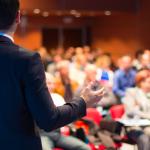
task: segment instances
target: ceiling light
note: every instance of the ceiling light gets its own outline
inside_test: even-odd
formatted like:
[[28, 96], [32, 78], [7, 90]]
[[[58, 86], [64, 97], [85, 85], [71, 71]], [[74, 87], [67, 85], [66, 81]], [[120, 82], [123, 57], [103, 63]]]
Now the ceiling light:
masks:
[[75, 10], [71, 10], [70, 13], [72, 15], [76, 15], [77, 13], [77, 11]]
[[45, 13], [44, 11], [42, 15], [44, 16], [42, 17], [48, 17], [49, 16], [49, 12], [45, 11]]
[[79, 13], [75, 14], [75, 16], [76, 18], [80, 18], [82, 16], [80, 15], [82, 14]]
[[112, 15], [111, 14], [111, 11], [105, 11], [104, 14], [108, 16]]
[[39, 14], [41, 12], [40, 9], [34, 9], [33, 12], [35, 14]]

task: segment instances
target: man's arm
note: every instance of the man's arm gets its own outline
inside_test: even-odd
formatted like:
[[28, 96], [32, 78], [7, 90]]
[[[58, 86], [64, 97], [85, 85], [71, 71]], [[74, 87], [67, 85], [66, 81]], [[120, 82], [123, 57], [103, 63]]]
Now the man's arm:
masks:
[[24, 79], [25, 91], [25, 96], [27, 103], [29, 109], [31, 113], [33, 118], [36, 122], [39, 127], [47, 131], [51, 131], [52, 130], [60, 127], [72, 122], [79, 118], [84, 116], [86, 113], [86, 105], [85, 101], [81, 98], [79, 97], [72, 102], [60, 107], [55, 107], [46, 85], [45, 78], [44, 68], [40, 58], [39, 54], [35, 53], [30, 59], [28, 59], [27, 65], [25, 71]]

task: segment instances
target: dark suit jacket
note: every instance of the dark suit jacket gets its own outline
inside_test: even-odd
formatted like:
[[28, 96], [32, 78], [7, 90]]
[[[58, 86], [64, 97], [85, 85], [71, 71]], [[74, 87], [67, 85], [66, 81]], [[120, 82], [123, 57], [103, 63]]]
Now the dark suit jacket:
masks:
[[35, 124], [46, 131], [50, 131], [65, 125], [85, 115], [86, 111], [86, 105], [82, 98], [78, 98], [73, 102], [57, 108], [54, 105], [51, 97], [48, 91], [45, 81], [45, 75], [44, 70], [39, 54], [35, 53], [29, 53], [24, 49], [16, 45], [9, 39], [3, 36], [0, 36], [0, 150], [41, 150], [41, 143], [38, 132], [35, 127]]

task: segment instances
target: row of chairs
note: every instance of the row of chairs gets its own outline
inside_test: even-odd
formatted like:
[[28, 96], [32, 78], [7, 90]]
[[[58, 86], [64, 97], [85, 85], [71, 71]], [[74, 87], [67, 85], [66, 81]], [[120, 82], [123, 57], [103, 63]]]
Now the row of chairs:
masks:
[[[91, 108], [87, 109], [87, 114], [84, 118], [88, 119], [92, 119], [92, 121], [96, 123], [99, 126], [100, 125], [101, 130], [106, 129], [106, 121], [103, 120], [103, 116], [94, 108]], [[95, 148], [96, 149], [91, 149], [94, 150], [103, 150], [107, 149], [108, 143], [112, 145], [113, 145], [114, 150], [115, 149], [119, 149], [122, 145], [122, 144], [119, 139], [119, 142], [112, 141], [110, 137], [102, 133], [101, 134], [102, 130], [99, 134], [100, 137], [102, 141], [102, 145], [101, 143], [100, 146]], [[124, 109], [124, 105], [116, 105], [112, 106], [109, 110], [109, 112], [108, 112], [110, 116], [114, 121], [122, 117], [125, 111]], [[109, 119], [108, 122], [107, 127], [112, 130], [112, 128], [111, 123], [113, 122], [109, 122]], [[103, 129], [102, 127], [103, 124]], [[117, 137], [118, 139], [118, 136]]]
[[[122, 143], [130, 144], [134, 146], [134, 149], [136, 149], [136, 142], [128, 138], [126, 130], [126, 128], [124, 128], [125, 130], [124, 136], [123, 134], [121, 137], [120, 133], [123, 126], [124, 127], [124, 126], [116, 121], [121, 118], [122, 118], [125, 112], [125, 109], [123, 104], [119, 104], [121, 105], [115, 105], [110, 108], [108, 112], [108, 115], [109, 113], [111, 119], [106, 121], [107, 120], [104, 120], [102, 116], [96, 109], [92, 108], [88, 109], [87, 112], [87, 116], [84, 118], [88, 118], [93, 120], [96, 124], [100, 125], [101, 130], [105, 130], [107, 127], [107, 130], [113, 132], [111, 133], [110, 134], [111, 139], [112, 138], [114, 143], [111, 142], [110, 138], [109, 138], [103, 134], [101, 134], [101, 138], [103, 142], [104, 140], [106, 141], [102, 143], [104, 144], [102, 148], [101, 147], [98, 149], [91, 149], [94, 150], [103, 150], [107, 149], [107, 145], [109, 142], [113, 144], [114, 144], [113, 147], [115, 149], [120, 149], [122, 147]], [[113, 134], [114, 133], [116, 134]]]
[[[76, 128], [83, 128], [85, 132], [86, 135], [90, 134], [89, 133], [90, 128], [87, 123], [87, 120], [92, 122], [96, 124], [96, 126], [101, 126], [103, 122], [103, 118], [104, 119], [102, 115], [101, 115], [97, 109], [93, 108], [88, 108], [87, 111], [87, 115], [81, 119], [82, 120], [76, 122], [75, 124]], [[125, 112], [124, 105], [120, 104], [121, 105], [116, 105], [112, 106], [109, 110], [109, 113], [112, 119], [113, 120], [115, 121], [123, 116], [124, 112]], [[118, 135], [115, 137], [114, 135], [114, 148], [117, 149], [121, 148], [122, 144], [122, 142], [124, 142], [128, 141], [128, 138], [124, 136], [124, 137], [119, 136], [119, 138], [118, 139]], [[94, 143], [90, 143], [89, 141], [89, 145], [91, 148], [91, 150], [104, 150], [108, 149], [107, 144], [105, 145], [103, 142], [95, 145]], [[69, 135], [69, 129], [66, 127], [64, 127], [62, 131], [63, 133], [61, 134]], [[63, 149], [55, 149], [53, 150], [61, 150]], [[108, 126], [112, 126], [109, 124], [108, 122]], [[106, 138], [105, 138], [106, 140], [108, 139]], [[104, 136], [103, 133], [102, 135]]]

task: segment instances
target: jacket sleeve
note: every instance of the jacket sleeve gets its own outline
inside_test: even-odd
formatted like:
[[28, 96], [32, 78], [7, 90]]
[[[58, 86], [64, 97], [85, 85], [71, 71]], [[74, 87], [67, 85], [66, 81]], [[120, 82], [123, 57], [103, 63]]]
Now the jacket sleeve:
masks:
[[49, 92], [48, 91], [46, 84], [45, 77], [44, 68], [40, 57], [39, 54], [35, 53], [27, 60], [24, 78], [25, 92], [25, 100], [26, 98], [28, 108], [33, 118], [38, 126], [46, 131], [50, 131], [57, 128], [61, 127], [78, 119], [82, 117], [86, 114], [86, 105], [83, 99], [79, 97], [74, 99], [73, 98], [73, 102], [65, 104], [65, 105], [59, 107], [55, 107]]

